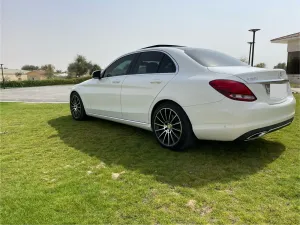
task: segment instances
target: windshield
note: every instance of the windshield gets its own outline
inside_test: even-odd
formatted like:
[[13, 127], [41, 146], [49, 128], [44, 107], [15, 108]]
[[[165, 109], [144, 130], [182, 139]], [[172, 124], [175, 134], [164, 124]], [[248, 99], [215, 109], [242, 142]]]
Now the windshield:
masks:
[[200, 49], [192, 48], [190, 49], [185, 49], [184, 51], [187, 55], [200, 64], [206, 67], [214, 67], [233, 66], [246, 66], [248, 65], [235, 58], [220, 52], [210, 50], [206, 49]]

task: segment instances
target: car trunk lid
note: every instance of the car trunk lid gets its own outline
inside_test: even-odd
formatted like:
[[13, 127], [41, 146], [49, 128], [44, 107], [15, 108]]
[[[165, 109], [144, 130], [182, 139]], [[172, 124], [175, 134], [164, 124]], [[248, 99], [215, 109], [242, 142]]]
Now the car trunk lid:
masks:
[[285, 71], [280, 69], [266, 69], [260, 68], [250, 67], [244, 66], [246, 67], [208, 67], [209, 70], [213, 72], [229, 74], [234, 76], [244, 81], [247, 86], [249, 87], [259, 100], [266, 102], [270, 104], [278, 104], [285, 101], [288, 96], [290, 92], [290, 87], [287, 76]]

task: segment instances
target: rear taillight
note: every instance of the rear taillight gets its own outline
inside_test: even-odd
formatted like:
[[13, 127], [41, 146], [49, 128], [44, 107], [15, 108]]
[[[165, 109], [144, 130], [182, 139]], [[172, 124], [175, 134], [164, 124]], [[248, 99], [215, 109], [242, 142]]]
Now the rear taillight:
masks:
[[219, 79], [221, 80], [214, 80], [209, 82], [210, 85], [216, 90], [220, 93], [229, 98], [234, 100], [243, 101], [247, 101], [249, 102], [254, 101], [257, 99], [256, 97], [248, 87], [243, 83], [237, 81], [231, 80], [225, 80]]

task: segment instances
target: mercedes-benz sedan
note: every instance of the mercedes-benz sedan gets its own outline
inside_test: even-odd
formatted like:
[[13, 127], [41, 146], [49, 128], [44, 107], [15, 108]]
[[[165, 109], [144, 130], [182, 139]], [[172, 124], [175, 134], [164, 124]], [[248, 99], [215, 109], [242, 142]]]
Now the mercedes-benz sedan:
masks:
[[149, 130], [153, 132], [158, 142], [164, 147], [177, 150], [187, 148], [195, 138], [209, 140], [229, 141], [238, 140], [252, 140], [289, 125], [293, 120], [295, 112], [295, 99], [292, 94], [285, 70], [275, 69], [266, 69], [251, 67], [237, 59], [212, 50], [179, 46], [163, 45], [157, 45], [144, 48], [119, 57], [102, 71], [94, 71], [92, 79], [74, 86], [70, 95], [70, 109], [74, 120], [83, 120], [87, 115], [126, 124]]

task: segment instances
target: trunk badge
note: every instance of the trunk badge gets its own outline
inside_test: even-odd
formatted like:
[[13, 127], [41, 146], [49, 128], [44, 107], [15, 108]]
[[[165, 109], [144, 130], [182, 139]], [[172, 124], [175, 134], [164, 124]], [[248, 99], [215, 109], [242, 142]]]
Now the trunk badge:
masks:
[[249, 77], [248, 76], [247, 81], [253, 81], [258, 80], [258, 77]]

